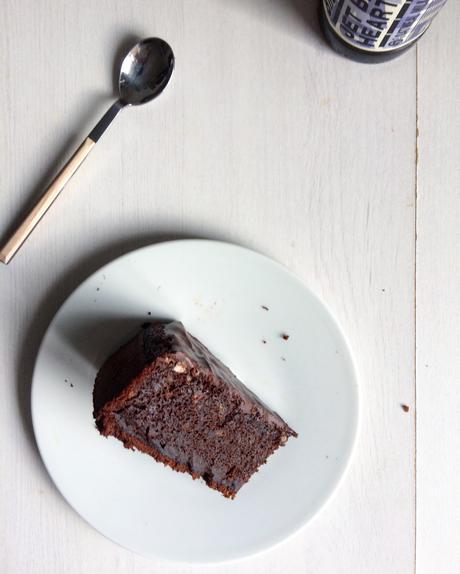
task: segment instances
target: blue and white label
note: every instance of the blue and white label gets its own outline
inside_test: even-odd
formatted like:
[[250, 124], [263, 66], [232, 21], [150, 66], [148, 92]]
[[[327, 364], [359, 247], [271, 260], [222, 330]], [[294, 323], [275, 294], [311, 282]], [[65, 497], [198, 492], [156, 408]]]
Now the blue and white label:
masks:
[[331, 25], [342, 40], [355, 47], [371, 52], [383, 52], [401, 48], [411, 43], [424, 33], [435, 16], [446, 2], [448, 0], [323, 0], [326, 15]]

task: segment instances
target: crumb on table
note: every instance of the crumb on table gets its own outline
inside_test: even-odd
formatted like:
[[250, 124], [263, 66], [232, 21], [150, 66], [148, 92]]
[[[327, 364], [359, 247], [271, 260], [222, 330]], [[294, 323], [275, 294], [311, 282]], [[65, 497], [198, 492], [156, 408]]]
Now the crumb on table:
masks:
[[268, 342], [264, 339], [262, 339], [262, 343], [265, 344]]
[[269, 311], [269, 308], [265, 305], [261, 305], [261, 308], [266, 311]]
[[408, 405], [406, 404], [401, 404], [401, 407], [403, 411], [407, 413], [410, 409]]
[[288, 340], [290, 336], [288, 334], [284, 333], [282, 334], [281, 335], [282, 339], [286, 341]]

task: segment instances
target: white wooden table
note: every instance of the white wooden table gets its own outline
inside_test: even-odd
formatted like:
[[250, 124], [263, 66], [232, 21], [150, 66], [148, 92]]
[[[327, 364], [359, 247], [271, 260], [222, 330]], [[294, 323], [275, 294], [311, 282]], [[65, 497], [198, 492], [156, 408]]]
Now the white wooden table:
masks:
[[112, 101], [113, 55], [132, 38], [159, 35], [171, 42], [177, 57], [176, 73], [167, 91], [155, 104], [122, 113], [11, 265], [0, 267], [0, 474], [0, 570], [4, 573], [192, 574], [203, 569], [146, 560], [112, 544], [84, 522], [61, 498], [43, 467], [34, 443], [29, 408], [31, 374], [39, 343], [56, 309], [84, 277], [122, 252], [170, 237], [209, 237], [240, 243], [266, 253], [292, 269], [328, 304], [341, 323], [354, 349], [361, 377], [363, 416], [361, 434], [353, 465], [337, 496], [303, 532], [267, 553], [242, 562], [206, 568], [213, 573], [423, 574], [460, 572], [460, 417], [459, 354], [460, 133], [460, 1], [450, 0], [418, 47], [394, 62], [369, 68], [335, 56], [320, 37], [313, 0], [108, 0], [65, 2], [49, 0], [3, 0], [1, 6], [0, 81], [0, 232], [3, 236]]

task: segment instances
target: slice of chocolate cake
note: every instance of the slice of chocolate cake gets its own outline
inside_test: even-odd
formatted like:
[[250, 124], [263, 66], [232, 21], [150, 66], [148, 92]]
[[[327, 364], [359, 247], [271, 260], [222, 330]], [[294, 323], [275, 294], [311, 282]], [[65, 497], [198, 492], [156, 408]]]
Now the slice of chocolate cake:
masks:
[[283, 420], [240, 382], [230, 370], [196, 339], [188, 333], [180, 322], [145, 324], [140, 333], [107, 359], [97, 375], [93, 393], [94, 415], [98, 429], [105, 436], [111, 435], [121, 440], [125, 447], [138, 449], [178, 471], [187, 472], [194, 478], [202, 477], [210, 487], [220, 491], [227, 497], [233, 498], [241, 487], [278, 447], [284, 445], [290, 436], [298, 436]]

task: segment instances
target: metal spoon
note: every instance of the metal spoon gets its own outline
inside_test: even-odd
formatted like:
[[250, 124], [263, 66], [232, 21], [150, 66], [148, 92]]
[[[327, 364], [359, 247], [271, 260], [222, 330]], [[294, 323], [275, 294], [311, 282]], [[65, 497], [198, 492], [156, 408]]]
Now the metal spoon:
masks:
[[18, 250], [82, 163], [90, 151], [113, 120], [124, 107], [141, 105], [157, 97], [164, 89], [168, 83], [174, 68], [174, 55], [170, 46], [164, 41], [158, 38], [149, 38], [139, 42], [131, 49], [122, 62], [119, 79], [119, 98], [109, 109], [90, 133], [83, 143], [61, 171], [29, 214], [0, 251], [0, 261], [7, 264]]

